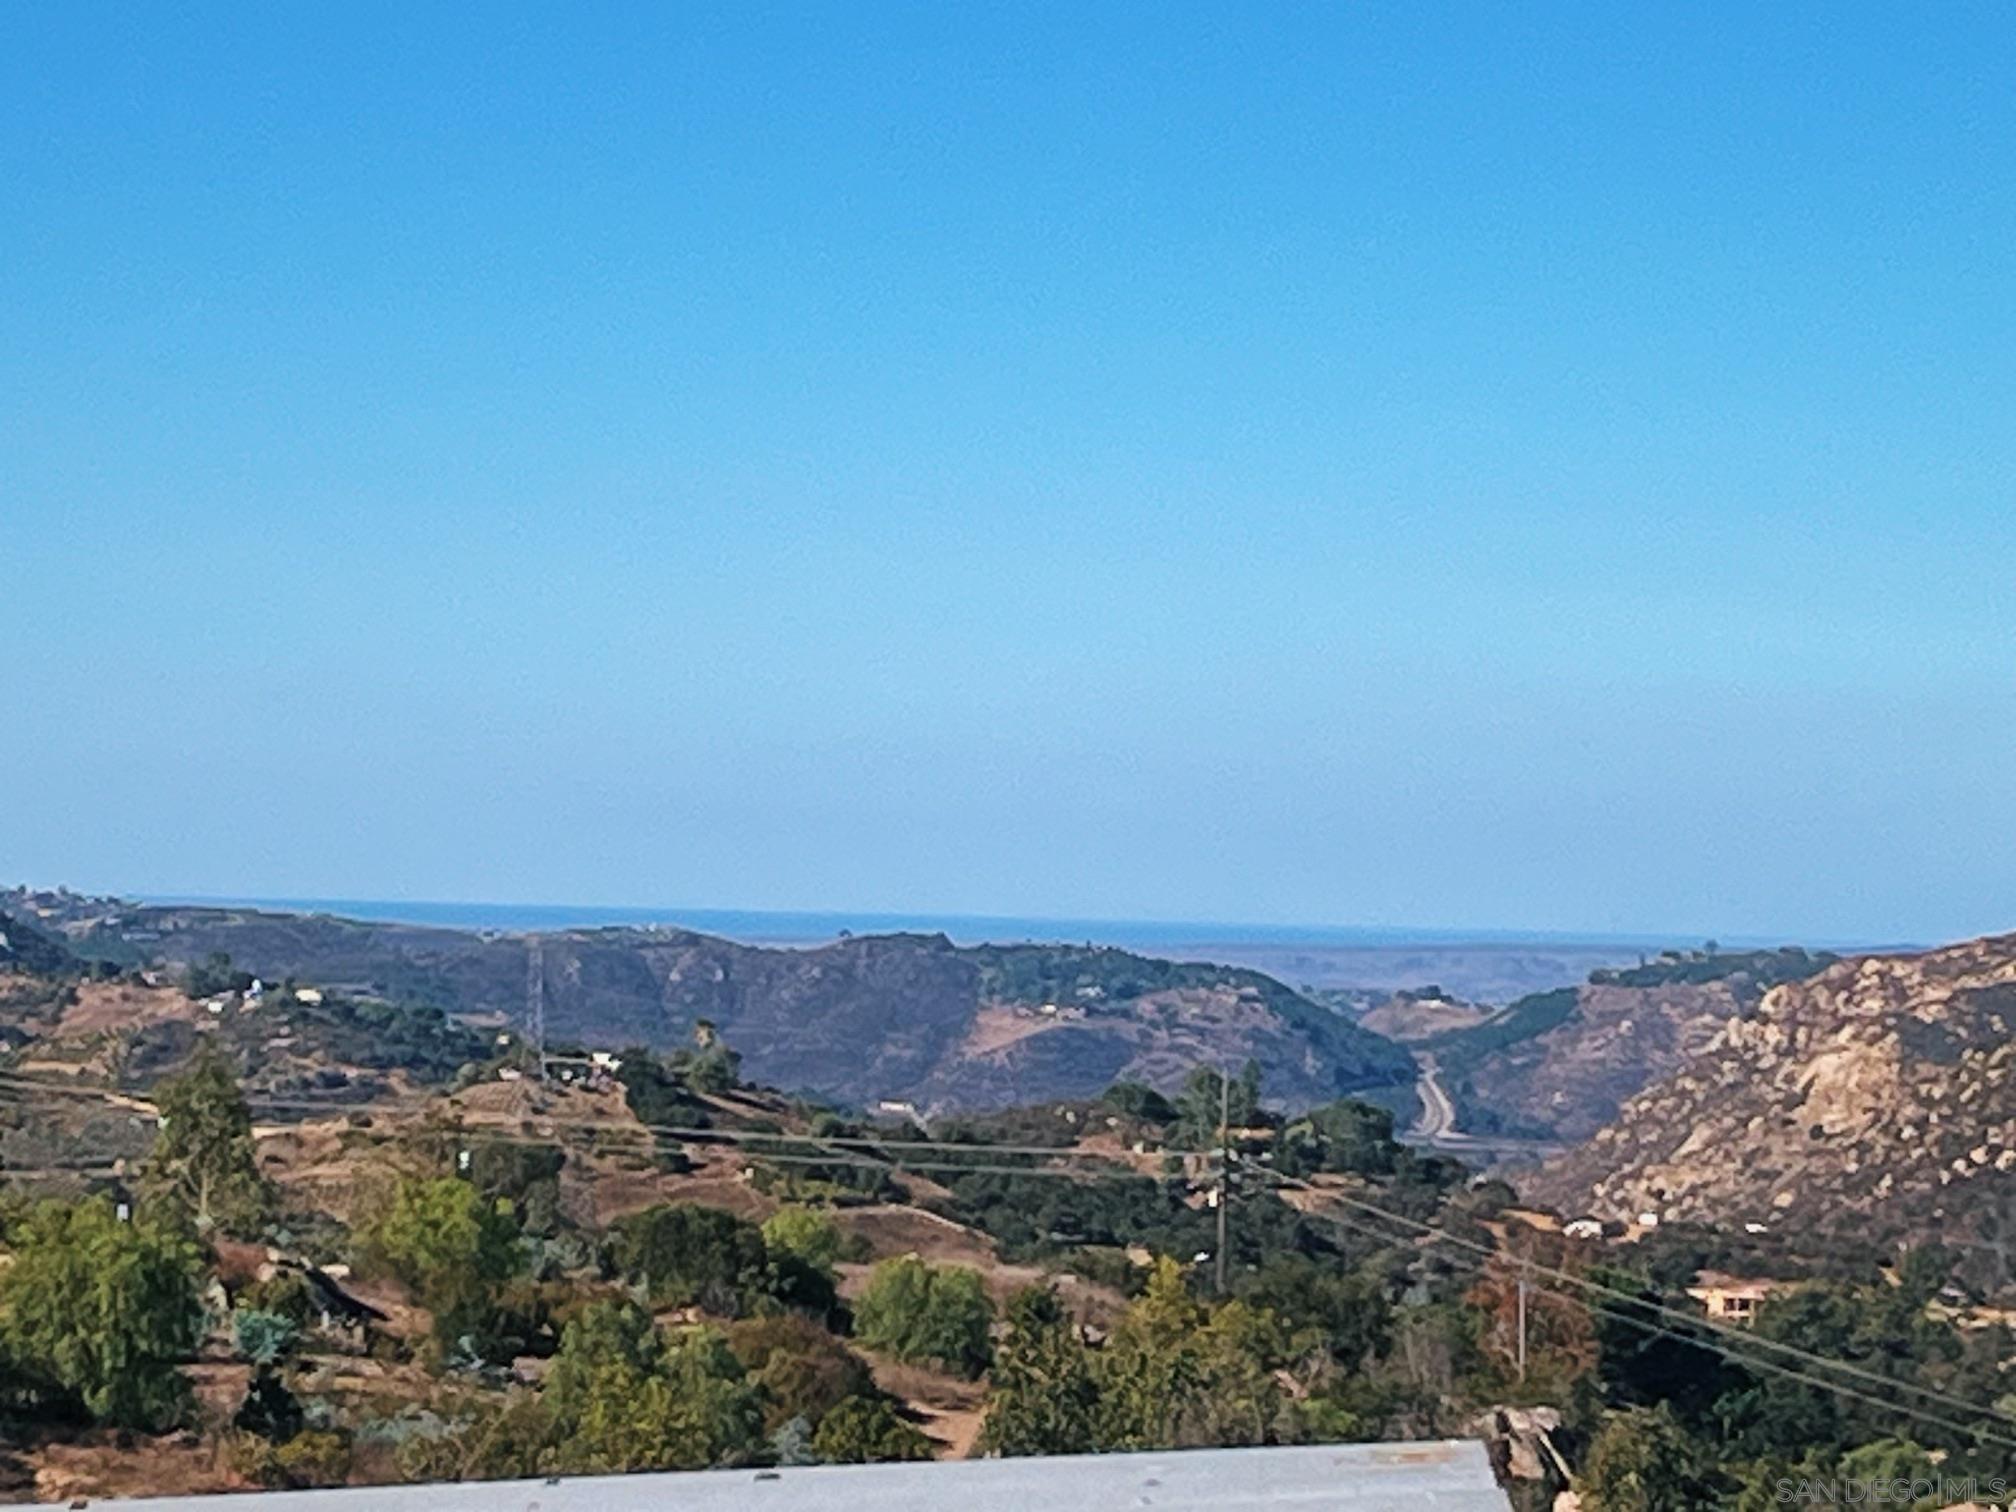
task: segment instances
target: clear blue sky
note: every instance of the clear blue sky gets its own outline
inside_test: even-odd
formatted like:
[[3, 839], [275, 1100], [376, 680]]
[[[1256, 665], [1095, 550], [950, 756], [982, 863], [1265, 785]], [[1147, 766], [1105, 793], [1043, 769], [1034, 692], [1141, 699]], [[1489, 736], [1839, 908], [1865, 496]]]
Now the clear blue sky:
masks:
[[141, 891], [871, 909], [1921, 940], [2016, 926], [2016, 192], [2016, 29], [2001, 6], [763, 6], [14, 7], [0, 49], [0, 877]]

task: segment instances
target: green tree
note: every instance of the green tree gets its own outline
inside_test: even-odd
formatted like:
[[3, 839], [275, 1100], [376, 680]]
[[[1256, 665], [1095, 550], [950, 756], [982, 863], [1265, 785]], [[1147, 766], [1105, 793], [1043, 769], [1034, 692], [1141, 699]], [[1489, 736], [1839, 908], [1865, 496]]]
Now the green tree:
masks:
[[463, 1397], [459, 1411], [452, 1411], [453, 1430], [445, 1434], [409, 1437], [398, 1449], [396, 1459], [400, 1475], [412, 1482], [519, 1479], [548, 1474], [558, 1469], [554, 1415], [547, 1395], [514, 1389], [501, 1397], [491, 1392], [469, 1392]]
[[933, 1362], [968, 1376], [978, 1375], [987, 1363], [993, 1309], [977, 1272], [961, 1266], [938, 1267], [908, 1256], [878, 1263], [855, 1309], [856, 1334], [864, 1343], [906, 1361]]
[[187, 1387], [176, 1366], [193, 1352], [202, 1330], [200, 1257], [193, 1243], [176, 1229], [156, 1221], [120, 1222], [109, 1201], [99, 1198], [73, 1204], [50, 1202], [37, 1205], [10, 1233], [14, 1261], [0, 1273], [0, 1351], [34, 1391], [73, 1399], [98, 1420], [126, 1427], [159, 1427], [173, 1420], [185, 1404]]
[[771, 1252], [791, 1254], [818, 1269], [830, 1272], [843, 1255], [847, 1239], [828, 1215], [811, 1208], [793, 1206], [782, 1208], [762, 1224], [763, 1239]]
[[1392, 1174], [1400, 1163], [1402, 1148], [1394, 1138], [1394, 1118], [1388, 1110], [1347, 1097], [1316, 1108], [1284, 1129], [1281, 1165], [1292, 1173], [1314, 1170], [1384, 1176]]
[[1347, 1271], [1301, 1255], [1283, 1255], [1270, 1260], [1240, 1284], [1240, 1298], [1271, 1313], [1293, 1332], [1296, 1352], [1318, 1350], [1339, 1373], [1352, 1374], [1370, 1357], [1384, 1352], [1391, 1338], [1393, 1310], [1379, 1278]]
[[689, 1085], [700, 1092], [717, 1095], [734, 1090], [739, 1083], [741, 1057], [721, 1039], [714, 1024], [705, 1018], [696, 1021], [694, 1034], [695, 1046], [683, 1069]]
[[213, 1042], [206, 1042], [188, 1069], [158, 1087], [159, 1131], [147, 1164], [146, 1185], [150, 1193], [178, 1203], [193, 1217], [200, 1232], [216, 1227], [236, 1235], [254, 1232], [270, 1207], [270, 1188], [258, 1172], [250, 1111], [233, 1071]]
[[471, 1148], [468, 1181], [488, 1198], [509, 1202], [524, 1232], [550, 1236], [559, 1224], [559, 1175], [565, 1158], [559, 1146], [504, 1140], [484, 1140]]
[[1010, 1455], [1092, 1453], [1101, 1447], [1098, 1435], [1100, 1387], [1088, 1352], [1055, 1294], [1046, 1287], [1031, 1287], [1016, 1295], [1009, 1306], [1009, 1331], [993, 1362], [986, 1417], [979, 1442], [983, 1452]]
[[660, 1204], [620, 1220], [613, 1231], [611, 1254], [625, 1278], [644, 1284], [658, 1305], [697, 1305], [711, 1313], [734, 1318], [748, 1312], [770, 1289], [769, 1253], [761, 1231], [753, 1223], [722, 1210], [691, 1203]]
[[599, 1374], [619, 1367], [641, 1376], [656, 1373], [662, 1360], [663, 1340], [648, 1312], [629, 1301], [600, 1301], [589, 1304], [566, 1325], [546, 1378], [546, 1401], [554, 1408], [562, 1433], [573, 1431], [575, 1415], [588, 1398], [592, 1380]]
[[1176, 1107], [1156, 1089], [1141, 1082], [1122, 1080], [1112, 1084], [1101, 1097], [1101, 1101], [1120, 1115], [1159, 1125], [1167, 1125], [1175, 1121], [1178, 1115]]
[[1652, 1409], [1631, 1409], [1610, 1416], [1590, 1446], [1581, 1484], [1582, 1504], [1586, 1512], [1710, 1512], [1722, 1503], [1713, 1482], [1713, 1472], [1697, 1443], [1692, 1440], [1664, 1404]]
[[773, 1462], [780, 1467], [801, 1467], [818, 1463], [818, 1458], [812, 1447], [812, 1429], [808, 1421], [801, 1417], [794, 1417], [785, 1422], [772, 1433], [769, 1440], [769, 1455]]
[[1290, 1333], [1270, 1311], [1237, 1301], [1210, 1307], [1191, 1296], [1180, 1267], [1165, 1257], [1157, 1263], [1144, 1290], [1118, 1322], [1097, 1366], [1100, 1389], [1099, 1438], [1103, 1449], [1137, 1449], [1263, 1443], [1275, 1436], [1285, 1408], [1275, 1372], [1288, 1361]]
[[783, 1314], [740, 1321], [726, 1329], [729, 1344], [764, 1394], [766, 1428], [774, 1432], [793, 1419], [804, 1419], [808, 1432], [816, 1429], [828, 1411], [849, 1396], [874, 1396], [877, 1390], [868, 1364], [833, 1335], [801, 1315]]
[[241, 992], [249, 989], [253, 979], [250, 974], [236, 969], [228, 952], [211, 952], [204, 961], [189, 963], [184, 976], [184, 992], [193, 1000], [231, 992]]
[[886, 1397], [849, 1397], [828, 1413], [813, 1437], [812, 1448], [819, 1459], [831, 1463], [861, 1463], [928, 1460], [934, 1454], [931, 1440], [901, 1418]]
[[[1964, 1352], [1956, 1332], [1928, 1318], [1922, 1304], [1900, 1287], [1808, 1283], [1773, 1295], [1760, 1307], [1754, 1326], [1756, 1336], [1900, 1381], [1954, 1387], [1948, 1377]], [[1777, 1374], [1752, 1376], [1732, 1368], [1733, 1384], [1714, 1402], [1712, 1412], [1748, 1456], [1794, 1457], [1827, 1445], [1842, 1451], [1882, 1439], [1894, 1432], [1894, 1418], [1881, 1406]], [[1927, 1424], [1927, 1445], [1956, 1452], [1972, 1448], [1971, 1437]], [[1878, 1395], [1866, 1381], [1857, 1387], [1862, 1396]]]
[[1179, 1143], [1206, 1146], [1217, 1142], [1222, 1121], [1229, 1128], [1248, 1127], [1260, 1119], [1261, 1072], [1257, 1062], [1249, 1060], [1235, 1077], [1210, 1066], [1198, 1067], [1190, 1073], [1176, 1101], [1178, 1119], [1172, 1134]]
[[562, 1354], [572, 1368], [553, 1383], [556, 1432], [551, 1464], [566, 1472], [593, 1473], [686, 1469], [744, 1463], [760, 1455], [764, 1447], [762, 1397], [721, 1334], [711, 1329], [694, 1329], [644, 1345], [635, 1333], [634, 1323], [605, 1320], [591, 1343], [573, 1344], [563, 1335]]
[[397, 1277], [432, 1315], [436, 1339], [447, 1346], [471, 1336], [481, 1345], [494, 1323], [499, 1288], [516, 1268], [515, 1226], [507, 1211], [466, 1182], [453, 1177], [400, 1180], [383, 1210], [359, 1232], [360, 1252], [367, 1266]]
[[254, 1372], [232, 1422], [235, 1428], [272, 1442], [284, 1441], [299, 1433], [305, 1424], [305, 1413], [298, 1400], [272, 1368], [261, 1365]]

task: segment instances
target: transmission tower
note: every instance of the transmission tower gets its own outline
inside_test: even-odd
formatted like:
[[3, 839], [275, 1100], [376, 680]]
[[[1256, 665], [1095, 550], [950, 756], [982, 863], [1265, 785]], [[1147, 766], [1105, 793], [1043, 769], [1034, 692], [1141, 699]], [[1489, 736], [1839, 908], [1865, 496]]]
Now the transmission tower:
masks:
[[537, 935], [529, 937], [527, 964], [527, 1026], [537, 1059], [537, 1076], [542, 1083], [546, 1078], [546, 1053], [543, 943]]

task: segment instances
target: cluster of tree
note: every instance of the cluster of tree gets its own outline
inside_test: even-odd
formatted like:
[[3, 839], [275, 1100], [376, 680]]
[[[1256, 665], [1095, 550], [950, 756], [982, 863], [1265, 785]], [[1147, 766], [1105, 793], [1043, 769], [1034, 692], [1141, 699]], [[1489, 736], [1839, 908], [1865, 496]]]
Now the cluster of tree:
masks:
[[[1278, 1196], [1278, 1178], [1349, 1172], [1385, 1180], [1396, 1201], [1430, 1212], [1464, 1177], [1459, 1162], [1414, 1151], [1395, 1140], [1392, 1114], [1371, 1104], [1344, 1098], [1287, 1120], [1262, 1105], [1260, 1069], [1250, 1063], [1234, 1078], [1205, 1067], [1192, 1073], [1174, 1100], [1141, 1083], [1117, 1082], [1097, 1105], [1175, 1147], [1218, 1151], [1224, 1121], [1224, 1142], [1232, 1157], [1226, 1181], [1238, 1213], [1230, 1234], [1229, 1265], [1249, 1271], [1271, 1255], [1335, 1255], [1334, 1237]], [[1063, 1182], [1050, 1173], [1022, 1177], [998, 1167], [1038, 1159], [982, 1153], [976, 1157], [992, 1169], [947, 1178], [954, 1215], [995, 1237], [1009, 1256], [1025, 1259], [1069, 1254], [1083, 1263], [1088, 1247], [1140, 1247], [1185, 1259], [1216, 1248], [1215, 1215], [1199, 1204], [1200, 1184], [1216, 1185], [1215, 1173], [1154, 1178], [1105, 1172], [1096, 1181]], [[948, 1155], [934, 1149], [932, 1159], [946, 1163]]]
[[[1944, 1252], [1916, 1251], [1885, 1275], [1847, 1273], [1790, 1286], [1762, 1306], [1751, 1337], [1785, 1351], [1764, 1357], [1674, 1316], [1712, 1237], [1665, 1232], [1636, 1249], [1634, 1272], [1589, 1268], [1575, 1247], [1504, 1221], [1509, 1188], [1455, 1181], [1446, 1162], [1421, 1160], [1395, 1142], [1387, 1113], [1346, 1099], [1286, 1121], [1261, 1106], [1259, 1077], [1200, 1072], [1173, 1098], [1123, 1083], [1103, 1106], [1168, 1136], [1231, 1124], [1271, 1157], [1234, 1165], [1229, 1295], [1200, 1296], [1216, 1222], [1183, 1178], [1118, 1177], [1078, 1182], [987, 1169], [949, 1177], [954, 1207], [1016, 1254], [1053, 1258], [1115, 1284], [1132, 1297], [1108, 1329], [1081, 1327], [1047, 1288], [1018, 1295], [1001, 1334], [980, 1275], [907, 1257], [877, 1264], [851, 1309], [840, 1301], [835, 1269], [865, 1254], [828, 1211], [786, 1206], [760, 1225], [717, 1208], [675, 1201], [631, 1214], [600, 1234], [571, 1229], [559, 1202], [560, 1148], [441, 1126], [424, 1131], [351, 1239], [359, 1269], [397, 1281], [434, 1321], [425, 1360], [443, 1373], [446, 1427], [411, 1436], [399, 1456], [414, 1477], [523, 1475], [921, 1457], [931, 1451], [856, 1351], [989, 1381], [983, 1446], [1000, 1453], [1053, 1453], [1451, 1433], [1508, 1400], [1560, 1406], [1588, 1512], [1764, 1508], [1783, 1483], [1847, 1474], [1993, 1473], [1993, 1457], [1949, 1408], [1899, 1438], [1900, 1404], [2009, 1401], [2008, 1337], [1951, 1327], [1933, 1307], [1953, 1268]], [[0, 1208], [0, 1410], [151, 1430], [190, 1418], [182, 1367], [204, 1335], [205, 1243], [267, 1232], [277, 1205], [255, 1162], [250, 1111], [223, 1055], [206, 1052], [157, 1090], [164, 1121], [130, 1216], [103, 1199]], [[296, 1362], [323, 1306], [298, 1268], [237, 1286], [228, 1334], [252, 1376], [227, 1443], [238, 1469], [265, 1486], [336, 1484], [348, 1474], [350, 1439], [297, 1393]], [[1426, 1246], [1402, 1223], [1332, 1223], [1292, 1207], [1249, 1172], [1348, 1173], [1389, 1212], [1436, 1225], [1456, 1242]], [[497, 1366], [525, 1353], [552, 1355], [543, 1388], [505, 1387]], [[697, 1096], [681, 1067], [638, 1076], [644, 1095]], [[1122, 1253], [1139, 1244], [1159, 1257], [1142, 1273]]]
[[913, 1127], [878, 1135], [861, 1123], [824, 1109], [807, 1111], [808, 1131], [804, 1138], [788, 1138], [774, 1121], [755, 1120], [748, 1127], [748, 1132], [774, 1136], [746, 1149], [752, 1160], [752, 1179], [760, 1191], [789, 1200], [852, 1202], [901, 1199], [906, 1190], [885, 1162], [892, 1150], [860, 1142], [873, 1137], [893, 1147], [917, 1135]]
[[400, 1466], [409, 1477], [422, 1480], [690, 1469], [713, 1466], [928, 1457], [929, 1445], [875, 1386], [866, 1364], [826, 1331], [799, 1317], [777, 1316], [718, 1326], [661, 1329], [644, 1308], [630, 1301], [602, 1301], [585, 1306], [566, 1326], [542, 1389], [471, 1399], [452, 1433], [408, 1442]]
[[1047, 944], [979, 946], [968, 952], [980, 964], [982, 997], [1003, 1002], [1085, 1004], [1136, 999], [1151, 992], [1188, 988], [1266, 983], [1269, 979], [1237, 969], [1143, 957], [1118, 947], [1090, 945], [1071, 947]]
[[[1594, 1310], [1596, 1357], [1589, 1382], [1602, 1404], [1584, 1466], [1590, 1512], [1769, 1507], [1782, 1484], [1841, 1478], [1919, 1479], [1935, 1460], [1945, 1478], [1988, 1478], [2006, 1471], [2006, 1454], [1984, 1438], [1982, 1420], [1949, 1404], [1974, 1403], [2008, 1414], [2016, 1405], [2004, 1369], [2012, 1346], [2006, 1330], [1960, 1330], [1940, 1321], [1928, 1307], [1950, 1272], [1950, 1256], [1929, 1249], [1909, 1254], [1887, 1280], [1805, 1283], [1771, 1296], [1758, 1310], [1746, 1348], [1719, 1350], [1705, 1329], [1674, 1329], [1646, 1307], [1614, 1302]], [[1605, 1280], [1654, 1304], [1668, 1298], [1650, 1278], [1611, 1274]]]
[[681, 1202], [658, 1205], [619, 1220], [612, 1230], [606, 1251], [613, 1269], [661, 1307], [691, 1306], [720, 1317], [736, 1318], [784, 1308], [825, 1318], [837, 1315], [839, 1304], [830, 1262], [823, 1265], [808, 1259], [803, 1250], [818, 1243], [796, 1232], [774, 1246], [758, 1225], [721, 1209]]
[[[1215, 1216], [1199, 1204], [1186, 1179], [1109, 1175], [1083, 1181], [1064, 1181], [1051, 1176], [989, 1171], [948, 1177], [952, 1215], [994, 1237], [1009, 1258], [1034, 1261], [1068, 1254], [1076, 1264], [1092, 1250], [1137, 1247], [1187, 1258], [1216, 1249]], [[1256, 1265], [1269, 1253], [1323, 1253], [1330, 1245], [1317, 1225], [1269, 1191], [1254, 1188], [1238, 1197], [1238, 1218], [1231, 1231], [1230, 1263], [1241, 1268]]]
[[252, 973], [236, 968], [229, 953], [218, 951], [210, 954], [202, 960], [189, 963], [182, 975], [183, 990], [191, 999], [201, 999], [223, 994], [248, 991], [254, 980]]
[[81, 964], [65, 945], [35, 926], [11, 914], [0, 912], [0, 967], [34, 976], [57, 976], [81, 969]]
[[1684, 952], [1671, 949], [1634, 967], [1600, 968], [1589, 974], [1591, 984], [1648, 987], [1682, 984], [1702, 984], [1741, 976], [1757, 991], [1786, 982], [1807, 979], [1842, 959], [1829, 951], [1811, 951], [1795, 946], [1747, 951], [1725, 952], [1712, 940], [1701, 950]]
[[263, 1015], [266, 1021], [233, 1021], [230, 1028], [257, 1039], [245, 1049], [253, 1053], [277, 1031], [292, 1037], [298, 1049], [317, 1054], [337, 1063], [382, 1072], [401, 1070], [423, 1085], [436, 1086], [451, 1082], [465, 1066], [484, 1064], [493, 1052], [492, 1038], [430, 1005], [409, 1005], [325, 995], [319, 1002], [303, 1001], [285, 986], [275, 994]]
[[1439, 1034], [1426, 1041], [1423, 1048], [1433, 1052], [1444, 1071], [1461, 1076], [1496, 1051], [1541, 1035], [1569, 1021], [1579, 1009], [1579, 988], [1567, 987], [1524, 996], [1484, 1023]]
[[1244, 1296], [1212, 1303], [1194, 1296], [1181, 1268], [1165, 1257], [1151, 1270], [1144, 1289], [1105, 1339], [1095, 1346], [1066, 1314], [1054, 1292], [1036, 1287], [1019, 1294], [1010, 1309], [1008, 1333], [996, 1356], [982, 1443], [992, 1451], [1014, 1455], [1299, 1441], [1324, 1435], [1349, 1419], [1334, 1390], [1389, 1333], [1389, 1309], [1375, 1286], [1296, 1259], [1262, 1271]]
[[678, 1136], [662, 1132], [668, 1129], [707, 1129], [717, 1120], [707, 1097], [734, 1091], [740, 1084], [740, 1056], [722, 1040], [711, 1020], [697, 1020], [691, 1046], [662, 1056], [641, 1045], [623, 1050], [617, 1074], [629, 1109], [640, 1122], [657, 1132], [655, 1141], [660, 1163], [670, 1170], [684, 1169], [687, 1163]]

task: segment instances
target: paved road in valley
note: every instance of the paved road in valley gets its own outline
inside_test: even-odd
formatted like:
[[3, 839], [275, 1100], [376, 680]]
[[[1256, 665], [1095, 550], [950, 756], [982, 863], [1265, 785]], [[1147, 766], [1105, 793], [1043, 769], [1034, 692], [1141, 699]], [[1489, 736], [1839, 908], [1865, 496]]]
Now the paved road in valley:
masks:
[[1439, 1079], [1439, 1069], [1432, 1053], [1418, 1055], [1417, 1097], [1421, 1108], [1415, 1124], [1404, 1137], [1408, 1143], [1471, 1158], [1480, 1163], [1536, 1161], [1558, 1152], [1565, 1146], [1547, 1141], [1494, 1136], [1479, 1136], [1458, 1131], [1455, 1105]]

